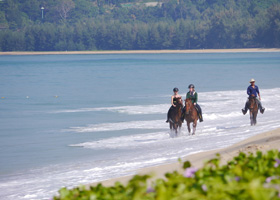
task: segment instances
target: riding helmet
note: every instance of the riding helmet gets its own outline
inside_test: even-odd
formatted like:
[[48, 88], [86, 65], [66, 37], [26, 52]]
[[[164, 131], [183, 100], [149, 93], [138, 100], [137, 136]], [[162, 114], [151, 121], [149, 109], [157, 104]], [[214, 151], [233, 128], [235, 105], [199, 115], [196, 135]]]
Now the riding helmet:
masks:
[[175, 87], [173, 90], [173, 92], [178, 92], [179, 90], [179, 89]]
[[187, 87], [190, 88], [194, 88], [196, 87], [192, 84], [191, 84]]

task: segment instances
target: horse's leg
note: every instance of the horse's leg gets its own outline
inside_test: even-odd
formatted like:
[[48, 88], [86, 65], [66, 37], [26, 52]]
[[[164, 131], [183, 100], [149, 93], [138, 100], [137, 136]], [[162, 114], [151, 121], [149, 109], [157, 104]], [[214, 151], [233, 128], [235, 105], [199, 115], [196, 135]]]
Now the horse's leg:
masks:
[[252, 127], [253, 125], [253, 114], [250, 110], [250, 123]]
[[170, 127], [170, 131], [172, 131], [173, 125], [170, 121], [169, 123]]
[[258, 124], [257, 123], [257, 112], [255, 112], [254, 115], [254, 125]]
[[190, 126], [190, 122], [187, 122], [188, 129], [189, 135], [191, 131]]
[[179, 133], [181, 131], [182, 123], [180, 120], [179, 125]]
[[174, 123], [174, 128], [176, 136], [177, 136], [177, 134], [178, 130], [177, 132], [178, 125]]
[[194, 121], [193, 124], [193, 135], [195, 135], [196, 128], [197, 122], [198, 121]]

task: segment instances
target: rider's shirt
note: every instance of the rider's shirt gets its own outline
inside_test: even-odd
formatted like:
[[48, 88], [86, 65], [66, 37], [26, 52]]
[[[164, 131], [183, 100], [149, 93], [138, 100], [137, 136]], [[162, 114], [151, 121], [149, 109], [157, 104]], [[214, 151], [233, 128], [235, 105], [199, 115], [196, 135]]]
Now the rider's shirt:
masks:
[[197, 103], [198, 98], [198, 94], [196, 92], [190, 93], [192, 92], [188, 92], [186, 96], [187, 99], [190, 98], [192, 102], [193, 103]]
[[173, 104], [175, 105], [177, 101], [175, 100], [180, 99], [181, 99], [181, 96], [177, 96], [179, 97], [173, 97]]
[[255, 85], [254, 89], [251, 85], [247, 88], [247, 94], [250, 96], [254, 95], [256, 98], [258, 93], [259, 95], [259, 91], [258, 86]]

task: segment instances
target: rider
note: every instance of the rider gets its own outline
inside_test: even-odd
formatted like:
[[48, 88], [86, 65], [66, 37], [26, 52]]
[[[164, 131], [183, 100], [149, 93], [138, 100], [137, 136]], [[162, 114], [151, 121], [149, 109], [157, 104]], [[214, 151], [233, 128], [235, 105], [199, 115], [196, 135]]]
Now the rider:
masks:
[[[248, 93], [249, 97], [257, 97], [258, 94], [259, 98], [260, 99], [256, 98], [258, 106], [258, 109], [259, 107], [261, 113], [263, 114], [265, 110], [265, 108], [263, 108], [261, 102], [261, 98], [259, 90], [257, 85], [255, 85], [255, 80], [253, 79], [250, 80], [251, 85], [249, 87], [248, 85], [247, 91], [247, 95]], [[249, 100], [247, 100], [246, 104], [245, 102], [245, 107], [242, 111], [244, 115], [246, 114], [249, 107]]]
[[169, 121], [169, 119], [170, 111], [176, 107], [175, 103], [176, 105], [176, 99], [179, 98], [181, 99], [181, 97], [178, 93], [179, 89], [175, 87], [173, 90], [174, 94], [173, 96], [172, 94], [171, 101], [171, 106], [168, 112], [167, 117], [166, 123], [170, 122]]
[[199, 121], [202, 122], [203, 122], [202, 112], [201, 108], [197, 103], [198, 98], [198, 94], [196, 93], [194, 88], [196, 87], [192, 84], [190, 84], [188, 88], [189, 88], [189, 91], [186, 96], [187, 100], [189, 97], [192, 101], [192, 102], [194, 105], [198, 113]]

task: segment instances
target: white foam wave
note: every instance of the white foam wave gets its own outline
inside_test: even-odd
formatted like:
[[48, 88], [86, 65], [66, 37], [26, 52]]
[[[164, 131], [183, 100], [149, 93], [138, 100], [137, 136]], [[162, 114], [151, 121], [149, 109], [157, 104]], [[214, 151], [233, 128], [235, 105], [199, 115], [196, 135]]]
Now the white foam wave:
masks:
[[165, 129], [166, 127], [166, 123], [163, 121], [165, 120], [154, 120], [150, 121], [132, 121], [128, 122], [110, 123], [105, 123], [93, 125], [89, 125], [84, 127], [72, 127], [65, 131], [72, 131], [81, 133], [86, 132], [94, 132], [109, 131], [113, 131], [131, 129]]
[[[243, 108], [246, 101], [246, 93], [244, 96], [244, 91], [221, 91], [217, 92], [209, 92], [201, 93], [200, 98], [204, 100], [200, 104], [203, 110], [203, 114], [205, 122], [209, 122], [212, 121], [217, 124], [221, 123], [220, 121], [236, 120], [242, 118], [241, 108]], [[121, 130], [136, 129], [144, 129], [148, 130], [157, 129], [165, 129], [169, 126], [164, 122], [166, 118], [162, 118], [164, 119], [145, 121], [130, 121], [115, 123], [111, 123], [91, 124], [86, 126], [74, 127], [63, 131], [72, 131], [80, 133], [87, 132], [117, 131]], [[90, 109], [88, 110], [101, 111], [107, 110], [110, 111], [115, 111], [120, 113], [133, 114], [149, 114], [162, 113], [166, 114], [169, 106], [168, 104], [158, 104], [160, 105], [140, 106], [125, 106], [121, 107], [99, 108]], [[275, 103], [270, 103], [280, 101], [280, 88], [273, 89], [262, 90], [263, 96], [266, 96], [261, 100], [266, 108], [266, 113], [268, 112], [277, 110], [277, 107], [275, 107]], [[272, 92], [274, 95], [270, 95]], [[216, 98], [218, 94], [219, 98]]]
[[94, 112], [101, 111], [114, 112], [126, 114], [130, 115], [149, 114], [159, 114], [166, 113], [166, 110], [171, 106], [168, 104], [159, 104], [155, 105], [147, 105], [129, 106], [109, 107], [89, 108], [71, 109], [65, 110], [53, 111], [50, 113], [67, 113], [86, 112]]
[[214, 120], [222, 118], [229, 118], [227, 119], [232, 118], [238, 117], [240, 116], [240, 112], [229, 112], [231, 113], [226, 114], [228, 113], [216, 114], [218, 113], [204, 114], [204, 119], [207, 120]]
[[[205, 113], [205, 117], [209, 116], [209, 120], [216, 119], [220, 117], [224, 118], [227, 117], [233, 117], [239, 114], [240, 110], [244, 105], [246, 101], [247, 96], [246, 91], [242, 90], [237, 90], [235, 91], [223, 91], [203, 92], [199, 93], [199, 103]], [[54, 114], [63, 113], [69, 113], [92, 112], [112, 112], [129, 115], [137, 115], [160, 114], [166, 114], [171, 104], [167, 103], [165, 104], [144, 105], [126, 106], [106, 107], [88, 108], [84, 108], [61, 110], [51, 111], [50, 113]], [[262, 102], [266, 103], [273, 102], [280, 98], [280, 88], [274, 88], [272, 89], [265, 89], [261, 90], [263, 98]], [[276, 108], [272, 104], [271, 108], [267, 107], [268, 110]], [[237, 111], [232, 111], [234, 107]], [[169, 98], [166, 99], [169, 101]]]
[[139, 146], [147, 146], [152, 145], [160, 141], [166, 140], [170, 138], [168, 133], [166, 132], [158, 132], [154, 133], [142, 134], [135, 135], [116, 137], [101, 140], [76, 144], [69, 145], [69, 146], [78, 147], [82, 147], [96, 149], [101, 148], [101, 149], [105, 148], [109, 148], [113, 149], [118, 148], [131, 148], [131, 147], [135, 148]]

